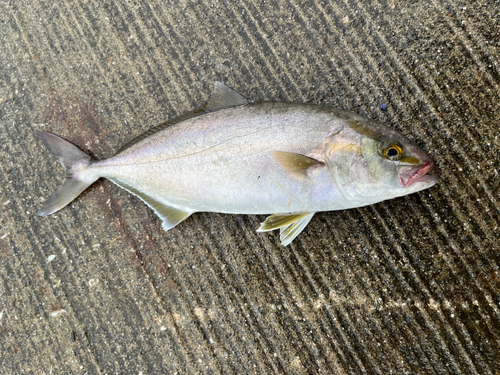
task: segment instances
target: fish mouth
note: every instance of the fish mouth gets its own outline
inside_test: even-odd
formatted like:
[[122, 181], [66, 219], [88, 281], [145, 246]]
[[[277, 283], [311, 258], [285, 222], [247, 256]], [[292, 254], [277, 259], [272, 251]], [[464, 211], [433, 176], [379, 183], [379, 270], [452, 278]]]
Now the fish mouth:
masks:
[[418, 182], [428, 183], [433, 185], [437, 182], [438, 178], [435, 176], [427, 175], [427, 173], [431, 171], [434, 167], [434, 162], [428, 162], [419, 168], [412, 174], [408, 177], [405, 176], [401, 176], [400, 179], [401, 186], [406, 187], [410, 186]]

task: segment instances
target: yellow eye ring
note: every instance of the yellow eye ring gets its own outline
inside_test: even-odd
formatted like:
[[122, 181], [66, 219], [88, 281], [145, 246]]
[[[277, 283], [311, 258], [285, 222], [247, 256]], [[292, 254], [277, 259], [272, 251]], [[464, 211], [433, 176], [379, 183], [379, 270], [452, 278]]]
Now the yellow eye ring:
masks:
[[403, 151], [402, 147], [398, 144], [394, 143], [392, 143], [385, 147], [382, 151], [382, 155], [386, 158], [392, 161], [395, 161], [400, 160], [403, 154]]

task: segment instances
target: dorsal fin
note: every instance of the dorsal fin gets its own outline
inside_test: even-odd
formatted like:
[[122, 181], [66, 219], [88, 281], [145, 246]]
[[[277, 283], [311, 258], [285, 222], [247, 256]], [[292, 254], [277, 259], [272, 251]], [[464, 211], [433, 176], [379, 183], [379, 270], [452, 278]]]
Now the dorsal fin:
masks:
[[222, 109], [245, 104], [249, 102], [245, 98], [238, 93], [219, 81], [214, 81], [214, 92], [208, 102], [199, 108], [184, 114], [176, 118], [151, 128], [142, 134], [131, 140], [119, 149], [116, 154], [121, 152], [133, 145], [159, 131], [188, 119], [210, 112], [214, 112]]
[[176, 118], [151, 128], [145, 132], [129, 141], [118, 150], [115, 155], [120, 153], [133, 145], [154, 134], [166, 128], [181, 122], [190, 118], [198, 116], [205, 113], [204, 108], [206, 106], [202, 106], [202, 107], [190, 112], [184, 114]]
[[207, 112], [211, 112], [226, 108], [241, 105], [248, 103], [248, 101], [241, 95], [224, 84], [218, 81], [214, 81], [214, 93], [204, 107]]

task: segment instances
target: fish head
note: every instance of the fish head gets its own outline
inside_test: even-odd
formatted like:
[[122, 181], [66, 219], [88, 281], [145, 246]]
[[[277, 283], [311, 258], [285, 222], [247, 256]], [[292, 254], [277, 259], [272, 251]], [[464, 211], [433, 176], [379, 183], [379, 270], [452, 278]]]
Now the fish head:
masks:
[[375, 190], [380, 189], [380, 193], [384, 193], [392, 197], [400, 196], [412, 193], [426, 189], [434, 185], [438, 180], [436, 176], [427, 174], [434, 169], [434, 162], [419, 146], [403, 137], [393, 137], [390, 139], [375, 141], [372, 140], [364, 142], [364, 156], [366, 159], [366, 165], [367, 171], [374, 186], [372, 186]]
[[417, 192], [428, 188], [437, 183], [438, 177], [427, 174], [434, 169], [434, 163], [427, 153], [414, 142], [393, 129], [374, 121], [360, 117], [354, 121], [350, 121], [350, 128], [344, 132], [340, 132], [333, 137], [325, 159], [335, 181], [346, 198], [350, 199], [361, 206]]

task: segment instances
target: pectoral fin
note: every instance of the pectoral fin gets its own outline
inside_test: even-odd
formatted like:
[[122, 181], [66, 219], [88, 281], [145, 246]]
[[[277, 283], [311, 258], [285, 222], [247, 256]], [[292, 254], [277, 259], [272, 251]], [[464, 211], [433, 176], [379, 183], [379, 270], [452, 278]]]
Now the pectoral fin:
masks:
[[281, 167], [298, 177], [307, 177], [313, 170], [326, 164], [313, 158], [308, 157], [300, 154], [281, 151], [273, 151], [271, 153], [273, 157], [278, 163]]
[[193, 212], [184, 211], [179, 209], [168, 206], [155, 200], [146, 194], [141, 192], [134, 188], [122, 182], [115, 179], [111, 179], [111, 181], [120, 187], [134, 195], [138, 197], [151, 208], [161, 218], [163, 222], [161, 227], [166, 231], [171, 229], [181, 222], [188, 218]]
[[274, 214], [266, 218], [266, 219], [257, 230], [259, 232], [271, 231], [276, 229], [280, 229], [280, 237], [283, 246], [290, 244], [301, 232], [307, 225], [315, 213], [299, 213], [297, 214]]

